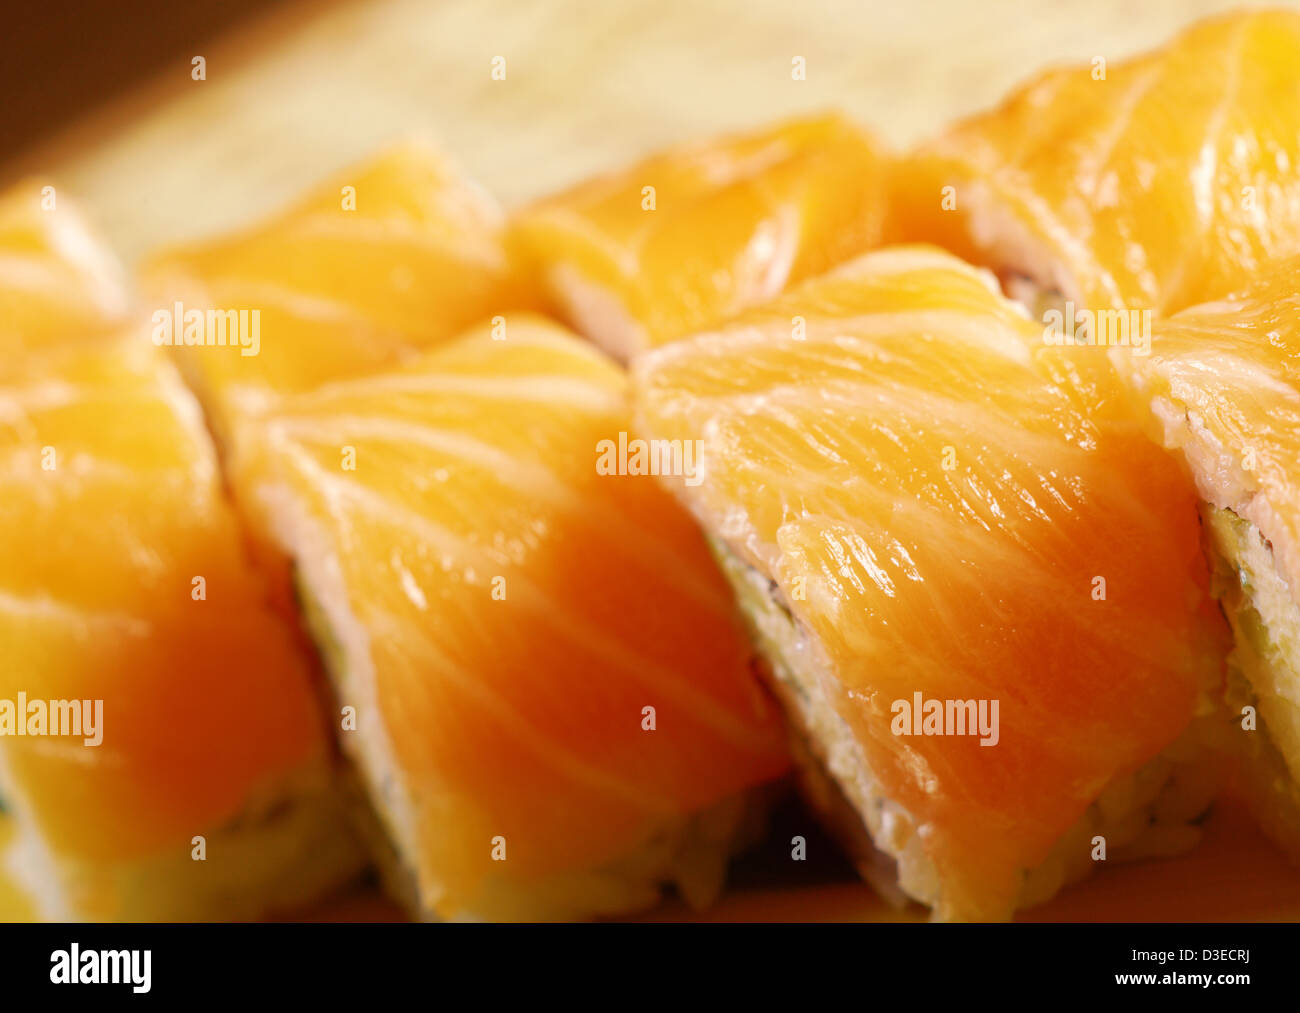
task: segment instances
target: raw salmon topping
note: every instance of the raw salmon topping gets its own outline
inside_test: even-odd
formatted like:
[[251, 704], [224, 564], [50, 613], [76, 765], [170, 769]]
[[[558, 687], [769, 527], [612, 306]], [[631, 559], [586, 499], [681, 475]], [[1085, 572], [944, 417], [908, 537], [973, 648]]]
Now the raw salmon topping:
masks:
[[651, 352], [634, 369], [639, 421], [650, 438], [699, 441], [701, 484], [677, 486], [700, 520], [745, 564], [773, 581], [773, 593], [807, 641], [795, 650], [825, 668], [817, 682], [829, 693], [884, 793], [908, 811], [944, 885], [939, 911], [966, 917], [1007, 916], [1025, 871], [1037, 865], [1112, 779], [1134, 771], [1177, 738], [1218, 673], [1193, 489], [1180, 467], [1152, 442], [1098, 350], [1048, 345], [1040, 327], [999, 296], [991, 278], [934, 249], [899, 248], [868, 255], [720, 328]]

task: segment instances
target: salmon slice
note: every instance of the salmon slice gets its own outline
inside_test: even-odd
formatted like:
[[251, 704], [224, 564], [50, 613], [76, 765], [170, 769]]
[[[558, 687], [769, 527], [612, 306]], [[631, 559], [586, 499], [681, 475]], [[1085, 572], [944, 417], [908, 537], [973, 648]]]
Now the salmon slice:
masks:
[[486, 193], [465, 179], [427, 143], [412, 140], [320, 184], [290, 210], [228, 237], [202, 241], [157, 253], [143, 268], [145, 294], [154, 319], [154, 343], [180, 347], [187, 376], [208, 409], [218, 435], [224, 438], [226, 415], [235, 404], [244, 412], [256, 409], [275, 390], [306, 390], [328, 380], [380, 369], [419, 349], [448, 339], [469, 325], [536, 301], [505, 250], [502, 213]]
[[[0, 254], [0, 289], [13, 294], [39, 275], [58, 280], [69, 335], [57, 340], [41, 308], [51, 293], [31, 285], [32, 301], [16, 318], [40, 322], [0, 358], [0, 669], [0, 807], [15, 824], [4, 862], [29, 892], [40, 917], [81, 920], [246, 918], [305, 902], [356, 872], [362, 859], [331, 781], [331, 750], [310, 667], [292, 628], [266, 606], [267, 589], [245, 558], [241, 531], [222, 491], [216, 458], [198, 407], [173, 367], [142, 333], [113, 333], [110, 318], [84, 319], [91, 305], [126, 306], [126, 296], [96, 293], [106, 273], [80, 271], [101, 256], [83, 233], [49, 245], [14, 243]], [[8, 195], [5, 207], [31, 207], [26, 196]]]
[[1037, 311], [1066, 299], [1091, 310], [1120, 307], [1166, 314], [1223, 295], [1247, 282], [1268, 258], [1300, 251], [1300, 63], [1300, 14], [1286, 11], [1235, 12], [1198, 23], [1153, 53], [1112, 65], [1097, 62], [1044, 72], [1018, 90], [998, 108], [958, 124], [899, 163], [897, 205], [890, 231], [895, 238], [930, 241], [997, 271], [1010, 291]]
[[114, 257], [93, 238], [75, 207], [52, 186], [30, 179], [0, 194], [0, 348], [9, 354], [78, 336], [89, 337], [100, 335], [124, 317], [128, 307], [123, 274]]
[[1143, 391], [1164, 427], [1166, 444], [1189, 462], [1202, 497], [1206, 543], [1216, 571], [1215, 591], [1234, 631], [1228, 699], [1246, 760], [1245, 788], [1264, 827], [1300, 862], [1300, 470], [1300, 257], [1271, 265], [1251, 286], [1229, 298], [1189, 309], [1156, 326], [1149, 357], [1117, 357], [1117, 364]]
[[753, 658], [731, 597], [693, 522], [648, 475], [601, 473], [601, 443], [627, 437], [626, 380], [621, 370], [591, 346], [541, 318], [514, 315], [504, 341], [486, 325], [397, 369], [281, 397], [274, 410], [238, 428], [232, 472], [259, 525], [272, 533], [294, 564], [298, 590], [345, 714], [355, 713], [355, 729], [342, 736], [395, 850], [388, 879], [418, 912], [446, 917], [555, 918], [608, 914], [650, 905], [668, 881], [699, 903], [718, 890], [727, 856], [743, 839], [752, 815], [752, 789], [780, 776], [788, 766], [779, 713], [750, 674]]
[[513, 237], [533, 259], [551, 297], [571, 324], [624, 362], [643, 349], [664, 343], [780, 292], [788, 284], [821, 272], [878, 243], [885, 214], [886, 164], [872, 137], [837, 113], [788, 121], [762, 130], [671, 149], [617, 173], [583, 183], [521, 211], [513, 223]]
[[1195, 839], [1188, 822], [1209, 803], [1197, 718], [1219, 689], [1222, 642], [1199, 546], [1195, 495], [1185, 471], [1152, 441], [1103, 356], [1044, 344], [1041, 328], [997, 294], [994, 278], [934, 249], [904, 246], [867, 255], [715, 330], [646, 354], [632, 369], [640, 431], [669, 447], [694, 445], [699, 482], [672, 480], [717, 547], [810, 757], [811, 797], [846, 835], [855, 835], [863, 871], [874, 883], [924, 902], [943, 919], [1002, 919], [1089, 870], [1104, 837], [1107, 860], [1175, 850]]

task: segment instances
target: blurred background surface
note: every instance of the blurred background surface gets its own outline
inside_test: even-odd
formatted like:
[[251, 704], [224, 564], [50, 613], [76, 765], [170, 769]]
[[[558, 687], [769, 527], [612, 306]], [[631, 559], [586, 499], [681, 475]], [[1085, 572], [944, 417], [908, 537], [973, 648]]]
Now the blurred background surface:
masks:
[[[992, 104], [1027, 73], [1054, 61], [1121, 57], [1157, 44], [1197, 16], [1239, 5], [1221, 0], [829, 0], [375, 0], [368, 2], [121, 0], [111, 3], [52, 1], [8, 12], [0, 71], [0, 183], [35, 173], [65, 185], [124, 256], [133, 260], [158, 243], [227, 229], [284, 203], [306, 184], [407, 132], [426, 131], [509, 206], [670, 143], [810, 109], [839, 105], [899, 146], [934, 131], [949, 118]], [[192, 57], [206, 58], [206, 81], [192, 80]], [[506, 80], [492, 80], [492, 61], [505, 57]], [[806, 62], [806, 80], [792, 80], [793, 58]]]

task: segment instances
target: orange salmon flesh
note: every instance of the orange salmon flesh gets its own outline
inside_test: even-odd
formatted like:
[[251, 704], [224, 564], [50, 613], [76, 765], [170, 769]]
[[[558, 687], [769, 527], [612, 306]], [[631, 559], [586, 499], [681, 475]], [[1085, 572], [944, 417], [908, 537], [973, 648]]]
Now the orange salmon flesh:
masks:
[[[1179, 737], [1218, 681], [1220, 623], [1209, 601], [1193, 491], [1186, 473], [1148, 437], [1139, 411], [1127, 402], [1102, 353], [1045, 346], [1040, 328], [997, 294], [993, 279], [934, 249], [900, 248], [870, 254], [714, 331], [653, 351], [633, 368], [639, 424], [653, 438], [700, 441], [701, 485], [676, 487], [704, 526], [740, 564], [766, 581], [803, 638], [795, 649], [820, 673], [802, 692], [824, 694], [846, 729], [847, 748], [913, 827], [890, 832], [900, 854], [919, 847], [938, 883], [925, 899], [944, 917], [1006, 917], [1015, 906], [1024, 873], [1038, 865], [1113, 779], [1134, 773]], [[976, 701], [972, 718], [998, 716], [996, 745], [987, 734], [914, 734], [917, 693], [922, 704]]]
[[1098, 63], [1048, 70], [1018, 90], [996, 109], [960, 122], [898, 163], [890, 232], [893, 239], [934, 242], [1005, 277], [1025, 276], [1039, 287], [1094, 311], [1118, 306], [1167, 314], [1241, 287], [1271, 258], [1300, 251], [1300, 84], [1300, 14], [1288, 11], [1247, 11], [1201, 21], [1151, 54], [1114, 64]]
[[[514, 315], [507, 340], [497, 341], [487, 325], [405, 367], [282, 399], [276, 410], [237, 435], [244, 496], [291, 557], [315, 609], [341, 701], [373, 715], [373, 725], [345, 743], [370, 781], [392, 786], [374, 796], [406, 861], [416, 869], [422, 904], [446, 916], [479, 912], [490, 897], [616, 861], [662, 827], [781, 774], [788, 765], [777, 713], [751, 677], [751, 653], [727, 589], [692, 521], [650, 477], [597, 474], [597, 445], [628, 431], [625, 377], [605, 356], [551, 322]], [[500, 838], [509, 860], [495, 860], [489, 843]]]

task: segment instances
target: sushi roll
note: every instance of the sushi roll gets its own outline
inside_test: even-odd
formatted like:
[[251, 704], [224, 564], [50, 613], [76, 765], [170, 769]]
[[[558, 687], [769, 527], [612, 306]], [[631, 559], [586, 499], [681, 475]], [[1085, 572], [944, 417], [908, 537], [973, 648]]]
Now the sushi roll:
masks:
[[1190, 465], [1203, 501], [1205, 539], [1215, 574], [1214, 591], [1235, 635], [1229, 662], [1229, 705], [1236, 741], [1246, 759], [1243, 786], [1264, 828], [1300, 861], [1300, 259], [1292, 258], [1270, 266], [1251, 286], [1229, 298], [1190, 308], [1157, 325], [1149, 357], [1113, 354], [1119, 367], [1148, 398], [1163, 426], [1166, 444]]
[[[896, 240], [934, 242], [997, 273], [1007, 292], [1024, 303], [1036, 318], [1072, 302], [1076, 313], [1129, 309], [1159, 316], [1223, 295], [1248, 282], [1267, 259], [1300, 250], [1300, 30], [1300, 15], [1292, 11], [1243, 11], [1198, 22], [1156, 52], [1111, 64], [1100, 54], [1089, 63], [1045, 72], [1010, 96], [999, 108], [963, 121], [900, 161], [889, 235]], [[1125, 334], [1091, 325], [1081, 340], [1117, 345]]]
[[[0, 200], [0, 292], [13, 321], [33, 321], [0, 355], [0, 659], [0, 808], [8, 827], [0, 862], [30, 902], [30, 915], [55, 920], [243, 919], [297, 907], [358, 873], [363, 859], [335, 783], [334, 755], [311, 666], [292, 624], [267, 606], [264, 582], [246, 559], [240, 526], [223, 493], [216, 457], [196, 402], [141, 328], [115, 320], [128, 295], [109, 288], [111, 258], [62, 209], [32, 212], [31, 195], [19, 192]], [[47, 304], [64, 327], [45, 320]]]
[[695, 477], [667, 479], [704, 527], [733, 585], [794, 729], [809, 796], [848, 843], [866, 877], [888, 895], [916, 899], [941, 919], [1004, 919], [1087, 873], [1096, 862], [1168, 853], [1188, 847], [1215, 788], [1213, 734], [1226, 632], [1209, 596], [1194, 490], [1184, 468], [1153, 441], [1146, 412], [1128, 397], [1104, 357], [1044, 343], [1043, 329], [999, 294], [993, 277], [931, 247], [900, 247], [869, 254], [710, 331], [647, 353], [632, 367], [638, 433], [653, 444], [694, 448]]
[[628, 168], [539, 201], [519, 213], [512, 222], [511, 238], [533, 265], [554, 305], [569, 324], [624, 362], [642, 350], [685, 335], [731, 313], [775, 295], [788, 284], [819, 273], [879, 243], [885, 208], [886, 162], [873, 138], [839, 114], [824, 114], [668, 150]]
[[[302, 610], [331, 680], [355, 821], [370, 842], [391, 892], [416, 916], [497, 919], [561, 918], [616, 913], [648, 906], [670, 885], [699, 905], [718, 891], [728, 857], [751, 839], [773, 782], [789, 769], [779, 714], [751, 675], [753, 657], [724, 583], [688, 516], [648, 476], [600, 474], [595, 444], [627, 435], [626, 380], [613, 362], [562, 329], [516, 310], [534, 296], [482, 194], [427, 151], [403, 149], [320, 188], [303, 206], [237, 240], [157, 255], [147, 273], [152, 297], [201, 288], [199, 307], [252, 306], [267, 292], [260, 353], [246, 358], [218, 346], [179, 350], [221, 440], [224, 470], [279, 599]], [[335, 184], [355, 175], [356, 215], [338, 211]], [[450, 329], [480, 319], [470, 336], [450, 337]]]
[[326, 664], [345, 725], [340, 741], [373, 808], [372, 837], [391, 891], [421, 917], [505, 920], [562, 919], [621, 913], [652, 905], [669, 884], [693, 904], [707, 903], [719, 889], [729, 855], [751, 839], [771, 783], [789, 768], [779, 713], [751, 673], [754, 659], [728, 589], [689, 515], [629, 458], [626, 375], [594, 347], [542, 318], [513, 315], [503, 340], [486, 323], [400, 367], [286, 395], [235, 432], [232, 472], [254, 517], [291, 560], [299, 599]]
[[[236, 420], [244, 427], [282, 394], [307, 391], [329, 381], [391, 368], [483, 319], [504, 331], [508, 314], [539, 302], [533, 284], [507, 251], [503, 214], [489, 195], [462, 174], [426, 140], [412, 138], [322, 182], [287, 210], [231, 235], [206, 238], [154, 253], [143, 266], [141, 286], [155, 345], [176, 357], [185, 379], [202, 404], [238, 507], [244, 484], [230, 473], [242, 456], [232, 443]], [[296, 609], [284, 555], [255, 527], [250, 530], [253, 558], [269, 579], [277, 606], [288, 613]]]
[[467, 179], [428, 142], [414, 138], [320, 183], [289, 209], [229, 236], [203, 239], [155, 253], [144, 265], [142, 287], [153, 318], [152, 340], [179, 355], [186, 378], [203, 402], [219, 439], [225, 442], [227, 414], [253, 412], [275, 391], [308, 390], [322, 382], [390, 366], [409, 354], [452, 337], [471, 324], [538, 302], [530, 284], [506, 252], [503, 214], [488, 194]]

